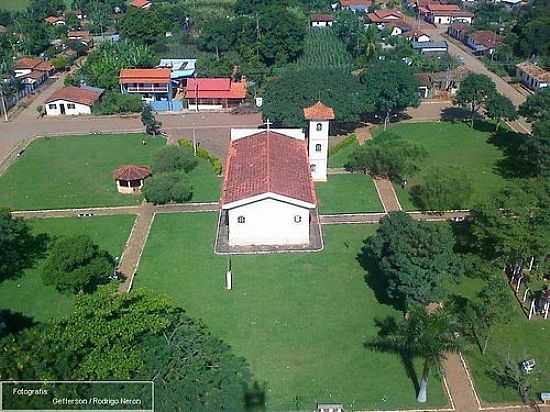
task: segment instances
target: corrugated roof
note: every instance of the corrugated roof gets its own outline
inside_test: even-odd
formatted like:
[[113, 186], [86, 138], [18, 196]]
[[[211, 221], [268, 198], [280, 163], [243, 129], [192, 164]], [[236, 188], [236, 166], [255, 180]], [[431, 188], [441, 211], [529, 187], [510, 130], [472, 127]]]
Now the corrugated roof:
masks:
[[226, 163], [222, 200], [222, 204], [224, 205], [266, 193], [271, 193], [309, 203], [316, 204], [316, 196], [310, 172], [306, 141], [297, 139], [269, 130], [265, 130], [253, 135], [238, 139], [231, 142]]
[[60, 89], [53, 93], [46, 101], [46, 103], [53, 102], [59, 100], [64, 100], [85, 105], [90, 106], [94, 104], [101, 96], [102, 92], [98, 92], [93, 90], [76, 87], [72, 86], [68, 86]]

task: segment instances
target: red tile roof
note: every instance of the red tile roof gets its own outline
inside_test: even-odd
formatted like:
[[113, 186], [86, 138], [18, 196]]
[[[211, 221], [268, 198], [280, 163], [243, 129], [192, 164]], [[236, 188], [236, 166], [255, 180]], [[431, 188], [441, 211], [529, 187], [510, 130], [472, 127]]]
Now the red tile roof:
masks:
[[82, 88], [72, 86], [68, 86], [60, 89], [53, 93], [45, 102], [48, 103], [58, 100], [64, 100], [85, 105], [90, 106], [94, 104], [100, 97], [102, 93], [98, 91]]
[[69, 38], [89, 38], [90, 36], [90, 32], [88, 31], [68, 31], [67, 36]]
[[267, 193], [272, 193], [305, 202], [316, 204], [316, 196], [311, 176], [306, 142], [269, 130], [259, 132], [259, 133], [232, 141], [230, 146], [226, 164], [222, 200], [223, 205]]
[[45, 71], [49, 71], [54, 69], [52, 65], [40, 58], [30, 57], [22, 57], [16, 61], [15, 65], [15, 69], [33, 69]]
[[544, 69], [540, 67], [530, 63], [524, 62], [516, 66], [519, 70], [525, 72], [531, 77], [543, 82], [550, 82], [550, 71]]
[[333, 15], [327, 14], [314, 14], [310, 16], [310, 21], [315, 22], [331, 22], [335, 19]]
[[371, 0], [340, 0], [340, 4], [342, 7], [359, 6], [363, 6], [367, 7], [373, 4]]
[[234, 82], [228, 78], [192, 78], [188, 80], [185, 92], [185, 98], [187, 99], [200, 98], [237, 99], [242, 99], [246, 98], [247, 88], [247, 82], [243, 80], [239, 82]]
[[446, 4], [434, 3], [430, 3], [425, 7], [431, 12], [450, 12], [459, 11], [461, 10], [459, 6], [454, 4]]
[[303, 109], [304, 113], [305, 120], [332, 120], [336, 117], [333, 109], [327, 106], [320, 101], [311, 106]]
[[404, 18], [403, 14], [398, 10], [377, 10], [367, 15], [370, 21], [374, 23], [378, 23], [385, 22], [400, 20]]
[[165, 84], [170, 82], [170, 78], [171, 70], [167, 68], [153, 68], [149, 69], [121, 69], [119, 76], [119, 81], [121, 84], [138, 83], [152, 83]]
[[483, 46], [487, 48], [494, 48], [503, 42], [503, 38], [494, 32], [486, 30], [477, 31], [472, 33], [468, 35], [468, 38], [472, 39], [475, 43]]
[[113, 178], [116, 180], [121, 180], [128, 181], [145, 179], [147, 177], [151, 175], [151, 170], [148, 166], [130, 165], [125, 165], [116, 169], [113, 173]]
[[147, 6], [147, 5], [151, 3], [151, 1], [147, 0], [132, 0], [131, 5], [137, 8], [142, 8]]
[[45, 21], [50, 24], [54, 24], [61, 21], [64, 22], [65, 22], [65, 18], [64, 17], [56, 16], [49, 16], [45, 18]]

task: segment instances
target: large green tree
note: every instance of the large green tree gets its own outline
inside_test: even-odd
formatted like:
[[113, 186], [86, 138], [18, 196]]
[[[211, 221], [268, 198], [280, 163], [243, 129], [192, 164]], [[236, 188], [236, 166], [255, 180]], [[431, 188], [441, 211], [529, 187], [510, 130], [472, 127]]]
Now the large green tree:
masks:
[[283, 71], [276, 77], [267, 83], [264, 95], [264, 102], [262, 109], [265, 116], [278, 125], [285, 126], [304, 126], [303, 108], [308, 107], [320, 99], [327, 105], [334, 109], [337, 122], [341, 124], [357, 122], [366, 107], [364, 96], [365, 88], [352, 74], [345, 70], [341, 69], [311, 68], [290, 68]]
[[408, 107], [414, 107], [419, 105], [420, 101], [417, 91], [418, 83], [411, 68], [399, 61], [383, 60], [378, 60], [367, 67], [366, 71], [361, 76], [361, 82], [366, 88], [365, 95], [371, 111], [380, 116], [384, 121], [384, 129], [386, 129], [391, 115], [402, 111]]
[[383, 219], [375, 235], [366, 240], [362, 252], [362, 257], [365, 261], [370, 262], [378, 269], [377, 276], [381, 276], [381, 281], [386, 284], [385, 293], [405, 310], [417, 304], [424, 305], [441, 300], [446, 295], [446, 290], [443, 285], [446, 280], [455, 280], [462, 272], [462, 265], [459, 258], [454, 252], [455, 240], [449, 225], [434, 225], [430, 223], [416, 221], [404, 212], [393, 212]]
[[39, 240], [32, 234], [30, 226], [26, 222], [19, 218], [14, 218], [7, 209], [0, 209], [0, 282], [5, 279], [20, 275], [22, 270], [33, 264], [35, 257], [42, 252]]
[[362, 145], [357, 146], [350, 155], [346, 167], [354, 171], [360, 171], [376, 176], [382, 176], [390, 178], [397, 181], [404, 181], [418, 170], [418, 163], [428, 155], [424, 148], [408, 141], [399, 136], [387, 131]]
[[43, 267], [42, 278], [46, 285], [53, 285], [58, 291], [75, 293], [92, 292], [99, 284], [107, 283], [114, 270], [114, 259], [107, 252], [102, 250], [86, 235], [59, 237], [50, 248], [48, 257]]
[[518, 115], [515, 107], [512, 101], [507, 97], [497, 92], [496, 92], [486, 101], [486, 110], [487, 116], [495, 121], [495, 131], [498, 131], [502, 121], [512, 121], [517, 119]]
[[452, 167], [446, 168], [430, 168], [420, 183], [412, 188], [411, 190], [415, 203], [423, 210], [443, 211], [448, 210], [465, 208], [472, 194], [473, 189], [472, 182], [463, 169]]
[[550, 88], [546, 88], [532, 95], [528, 96], [527, 100], [520, 106], [519, 110], [519, 114], [527, 118], [527, 120], [531, 122], [535, 122], [541, 120], [545, 118], [550, 117]]
[[390, 323], [390, 327], [381, 330], [380, 336], [367, 342], [367, 346], [376, 350], [399, 353], [409, 357], [420, 357], [423, 361], [423, 368], [418, 392], [417, 401], [424, 404], [427, 400], [428, 380], [433, 369], [441, 367], [442, 361], [446, 358], [446, 354], [450, 352], [458, 352], [463, 346], [458, 334], [459, 326], [455, 319], [448, 311], [440, 309], [430, 313], [424, 307], [416, 306], [408, 312], [408, 317], [396, 325]]
[[487, 76], [483, 74], [479, 74], [471, 73], [461, 83], [455, 98], [456, 102], [461, 106], [469, 108], [470, 112], [472, 128], [475, 116], [483, 105], [485, 105], [493, 96], [496, 92], [496, 87], [493, 81]]
[[154, 10], [145, 10], [131, 7], [126, 14], [121, 20], [119, 24], [121, 35], [125, 38], [132, 41], [151, 45], [160, 39], [162, 34], [166, 31], [166, 23], [160, 19]]

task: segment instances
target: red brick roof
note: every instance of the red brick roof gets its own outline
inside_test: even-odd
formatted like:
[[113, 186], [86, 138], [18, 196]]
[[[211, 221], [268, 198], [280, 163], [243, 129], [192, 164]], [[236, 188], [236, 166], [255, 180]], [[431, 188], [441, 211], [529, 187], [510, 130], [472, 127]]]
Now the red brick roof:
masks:
[[119, 80], [121, 84], [136, 83], [145, 83], [149, 84], [152, 83], [165, 84], [170, 82], [170, 78], [171, 70], [167, 68], [133, 69], [121, 69], [119, 76]]
[[126, 181], [139, 180], [143, 179], [151, 175], [151, 171], [148, 166], [130, 165], [125, 165], [116, 169], [113, 173], [113, 178], [116, 180], [122, 180]]
[[503, 38], [494, 32], [486, 30], [478, 31], [472, 33], [468, 35], [468, 38], [472, 39], [475, 43], [483, 46], [487, 48], [494, 48], [503, 42]]
[[50, 24], [54, 24], [61, 21], [64, 22], [65, 22], [65, 18], [64, 17], [56, 16], [49, 16], [45, 18], [45, 21]]
[[520, 70], [526, 73], [530, 76], [542, 82], [550, 82], [550, 71], [544, 69], [531, 63], [525, 62], [517, 65], [516, 67]]
[[371, 0], [340, 0], [340, 4], [342, 7], [359, 6], [363, 6], [367, 7], [373, 4]]
[[132, 0], [131, 5], [137, 8], [142, 8], [147, 6], [147, 5], [151, 3], [151, 1], [147, 0]]
[[46, 104], [58, 100], [64, 100], [85, 105], [90, 106], [94, 104], [100, 97], [102, 93], [98, 91], [82, 88], [72, 86], [68, 86], [60, 89], [55, 92], [47, 99]]
[[305, 202], [316, 204], [316, 196], [310, 172], [306, 141], [293, 138], [270, 130], [266, 130], [255, 134], [232, 141], [230, 146], [226, 164], [222, 200], [223, 205], [267, 193], [272, 193]]
[[89, 38], [90, 36], [90, 32], [88, 31], [68, 31], [67, 36], [69, 38]]
[[187, 86], [185, 92], [185, 98], [189, 99], [196, 98], [241, 99], [246, 98], [247, 88], [247, 82], [243, 80], [239, 82], [234, 82], [229, 78], [192, 78], [187, 81]]
[[315, 22], [331, 22], [335, 19], [333, 15], [327, 14], [314, 14], [310, 16], [310, 21]]
[[332, 120], [336, 117], [333, 109], [327, 106], [320, 101], [311, 106], [303, 109], [304, 113], [305, 120]]

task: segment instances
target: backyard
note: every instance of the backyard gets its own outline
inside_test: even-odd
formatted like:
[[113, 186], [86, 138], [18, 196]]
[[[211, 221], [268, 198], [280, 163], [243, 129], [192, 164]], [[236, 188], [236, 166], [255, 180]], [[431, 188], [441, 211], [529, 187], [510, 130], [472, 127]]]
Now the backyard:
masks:
[[[38, 321], [45, 321], [53, 317], [61, 317], [71, 311], [73, 296], [61, 294], [52, 287], [43, 285], [40, 275], [40, 266], [43, 261], [37, 261], [33, 268], [28, 269], [18, 278], [4, 281], [0, 283], [0, 309], [10, 309], [33, 317]], [[36, 219], [30, 221], [34, 234], [47, 234], [50, 239], [62, 235], [74, 235], [85, 234], [90, 236], [100, 247], [105, 249], [115, 256], [120, 256], [131, 229], [134, 219], [133, 215], [119, 215], [88, 218], [64, 218]]]
[[[402, 316], [391, 307], [380, 304], [364, 279], [366, 272], [356, 258], [363, 240], [374, 232], [376, 226], [350, 225], [325, 227], [325, 250], [319, 253], [243, 256], [232, 256], [231, 261], [235, 288], [229, 292], [222, 285], [229, 258], [214, 255], [212, 246], [216, 231], [217, 215], [213, 213], [157, 215], [135, 281], [135, 287], [145, 287], [170, 295], [192, 316], [202, 319], [213, 332], [230, 344], [235, 352], [247, 359], [257, 380], [266, 383], [268, 410], [310, 409], [316, 401], [342, 402], [357, 409], [388, 409], [416, 407], [415, 387], [398, 356], [370, 351], [363, 344], [377, 333], [377, 320]], [[447, 403], [440, 382], [435, 376], [430, 385], [429, 406], [441, 406]]]
[[[31, 144], [24, 153], [0, 178], [0, 205], [15, 210], [25, 210], [124, 205], [140, 204], [142, 196], [118, 194], [112, 174], [117, 167], [127, 164], [150, 165], [155, 152], [165, 145], [165, 139], [139, 134], [120, 135], [76, 136], [39, 139]], [[216, 201], [219, 196], [220, 181], [207, 161], [200, 158], [199, 165], [188, 174], [194, 189], [192, 201]]]
[[[472, 181], [473, 191], [471, 199], [463, 208], [469, 208], [478, 202], [489, 198], [505, 185], [505, 179], [498, 173], [498, 164], [504, 157], [502, 150], [490, 141], [492, 137], [491, 133], [474, 129], [463, 123], [439, 122], [441, 123], [430, 123], [398, 124], [391, 127], [390, 131], [424, 147], [429, 155], [421, 162], [419, 172], [408, 180], [407, 189], [395, 184], [396, 191], [403, 209], [408, 210], [417, 209], [411, 198], [409, 190], [421, 181], [423, 173], [435, 167], [443, 167], [456, 166], [462, 168]], [[381, 129], [376, 129], [375, 134], [380, 133]]]

